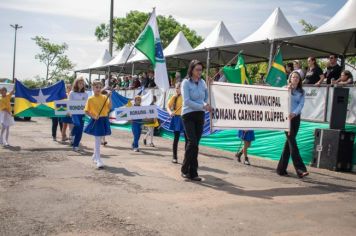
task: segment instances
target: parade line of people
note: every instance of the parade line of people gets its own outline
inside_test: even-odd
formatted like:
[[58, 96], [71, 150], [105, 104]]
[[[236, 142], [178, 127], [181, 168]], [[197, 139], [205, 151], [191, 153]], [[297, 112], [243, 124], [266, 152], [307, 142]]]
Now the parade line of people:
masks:
[[[166, 107], [169, 114], [170, 128], [174, 133], [174, 137], [172, 149], [172, 160], [174, 164], [178, 163], [178, 143], [182, 133], [185, 138], [185, 151], [181, 169], [181, 176], [185, 179], [196, 181], [201, 181], [198, 172], [198, 163], [199, 143], [203, 132], [205, 112], [211, 112], [211, 108], [208, 102], [208, 86], [202, 78], [203, 64], [197, 60], [192, 60], [189, 65], [187, 77], [181, 82], [175, 83], [176, 94], [169, 99]], [[74, 81], [73, 86], [66, 85], [68, 100], [86, 101], [84, 112], [90, 119], [84, 128], [84, 121], [85, 115], [73, 115], [62, 118], [52, 118], [52, 136], [55, 141], [58, 124], [60, 124], [63, 142], [69, 140], [74, 151], [80, 151], [79, 146], [83, 132], [90, 135], [94, 136], [94, 152], [92, 160], [100, 170], [104, 165], [100, 153], [100, 145], [106, 145], [105, 136], [111, 135], [109, 116], [111, 108], [111, 91], [104, 88], [104, 84], [99, 80], [93, 81], [92, 85], [93, 95], [89, 97], [85, 91], [85, 80], [81, 76]], [[291, 129], [286, 134], [286, 140], [276, 173], [281, 176], [288, 176], [287, 169], [288, 163], [291, 156], [298, 177], [303, 178], [309, 174], [303, 162], [296, 142], [296, 138], [300, 125], [302, 109], [304, 105], [305, 95], [302, 85], [302, 75], [296, 70], [289, 74], [288, 87], [291, 91], [291, 112], [289, 116], [291, 123]], [[10, 101], [14, 91], [7, 92], [6, 88], [0, 88], [0, 118], [1, 130], [0, 145], [9, 146], [9, 138], [10, 128], [14, 123]], [[244, 164], [249, 165], [248, 150], [255, 138], [253, 130], [242, 130], [238, 132], [238, 136], [244, 144], [241, 149], [241, 144], [236, 154], [237, 161], [241, 162], [242, 154], [244, 158]], [[144, 122], [140, 120], [132, 120], [132, 127], [133, 138], [132, 147], [133, 151], [139, 152], [139, 142]], [[149, 132], [143, 139], [146, 146], [146, 139], [150, 137], [150, 146], [154, 148], [153, 139], [153, 128], [158, 126], [158, 122], [155, 118], [152, 124], [147, 124]], [[141, 106], [141, 96], [135, 96], [133, 106]], [[67, 127], [70, 131], [69, 139], [66, 134]]]

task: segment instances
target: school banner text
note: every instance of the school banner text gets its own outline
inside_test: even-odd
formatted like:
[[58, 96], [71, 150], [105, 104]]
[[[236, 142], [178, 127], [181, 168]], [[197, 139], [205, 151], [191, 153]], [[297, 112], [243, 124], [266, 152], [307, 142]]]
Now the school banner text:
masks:
[[262, 86], [256, 86], [225, 83], [215, 82], [210, 85], [210, 98], [212, 109], [212, 126], [213, 130], [230, 129], [239, 129], [248, 130], [252, 129], [277, 130], [289, 130], [290, 124], [288, 117], [290, 109], [290, 93], [287, 88], [281, 88]]

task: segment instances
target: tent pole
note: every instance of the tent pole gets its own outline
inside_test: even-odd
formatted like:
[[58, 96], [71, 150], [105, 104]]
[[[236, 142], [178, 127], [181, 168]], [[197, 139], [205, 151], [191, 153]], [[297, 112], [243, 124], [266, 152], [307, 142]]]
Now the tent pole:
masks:
[[269, 71], [271, 67], [273, 62], [272, 63], [274, 51], [274, 40], [271, 40], [270, 43], [270, 51], [269, 56], [268, 71]]
[[91, 80], [91, 74], [92, 76], [91, 71], [89, 68], [89, 88], [91, 88], [91, 83], [92, 85]]
[[135, 63], [133, 63], [132, 66], [131, 76], [134, 76], [134, 71]]
[[208, 78], [209, 74], [210, 60], [210, 49], [207, 50], [207, 54], [206, 69], [206, 79], [207, 83], [209, 83]]

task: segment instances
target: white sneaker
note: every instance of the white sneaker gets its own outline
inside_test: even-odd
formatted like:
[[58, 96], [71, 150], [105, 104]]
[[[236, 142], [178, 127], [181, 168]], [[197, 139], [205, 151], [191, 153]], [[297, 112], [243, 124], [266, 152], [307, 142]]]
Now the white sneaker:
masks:
[[96, 164], [98, 169], [100, 169], [104, 167], [104, 166], [103, 162], [99, 159], [99, 161], [98, 159], [96, 163], [98, 164]]
[[6, 140], [3, 144], [5, 147], [9, 147], [10, 146], [8, 142], [7, 144]]
[[92, 156], [92, 160], [96, 165], [97, 161], [95, 154]]
[[80, 151], [79, 147], [73, 147], [73, 151], [78, 152]]
[[141, 151], [137, 148], [134, 148], [134, 152], [139, 152]]

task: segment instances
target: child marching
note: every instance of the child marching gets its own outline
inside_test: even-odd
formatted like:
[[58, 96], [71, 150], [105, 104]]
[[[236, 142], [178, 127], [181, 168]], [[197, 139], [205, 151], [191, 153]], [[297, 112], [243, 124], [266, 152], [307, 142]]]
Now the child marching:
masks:
[[[70, 135], [70, 140], [72, 143], [72, 132], [73, 124], [72, 119], [69, 113], [64, 117], [60, 118], [60, 120], [63, 124], [61, 132], [62, 132], [62, 142], [68, 141], [67, 140], [67, 135], [66, 133], [68, 127]], [[72, 89], [72, 85], [70, 84], [66, 84], [67, 99], [68, 98], [69, 98], [70, 93]]]
[[[143, 125], [148, 128], [146, 129], [148, 130], [145, 136], [144, 137], [143, 141], [144, 145], [147, 145], [147, 138], [150, 137], [150, 141], [149, 146], [151, 147], [155, 147], [155, 145], [153, 143], [154, 129], [159, 126], [159, 123], [157, 118], [155, 118], [151, 121], [154, 121]], [[157, 100], [156, 96], [153, 96], [153, 99], [151, 104], [149, 105], [155, 105], [155, 104]]]
[[88, 99], [84, 110], [86, 114], [91, 118], [88, 124], [85, 128], [84, 132], [95, 137], [95, 145], [94, 149], [93, 160], [96, 164], [97, 168], [103, 168], [104, 165], [100, 157], [100, 146], [102, 137], [105, 136], [111, 135], [111, 130], [108, 115], [110, 111], [111, 107], [111, 102], [109, 98], [111, 94], [110, 92], [107, 96], [100, 94], [103, 86], [101, 82], [97, 80], [92, 83], [94, 95]]
[[[132, 131], [134, 139], [132, 145], [132, 147], [135, 152], [139, 152], [139, 142], [142, 130], [142, 120], [140, 119], [136, 120], [132, 120]], [[141, 106], [141, 98], [140, 96], [136, 96], [134, 99], [134, 106]]]
[[0, 145], [4, 145], [6, 147], [10, 146], [9, 145], [9, 132], [10, 126], [14, 125], [14, 119], [12, 115], [12, 110], [10, 101], [12, 96], [14, 92], [14, 90], [13, 90], [9, 93], [7, 93], [7, 89], [3, 86], [0, 90], [0, 95], [1, 93], [0, 100], [0, 122], [1, 128]]
[[182, 83], [178, 82], [175, 87], [176, 91], [176, 94], [170, 98], [167, 104], [167, 110], [171, 117], [172, 117], [171, 120], [169, 129], [173, 131], [174, 132], [173, 151], [173, 157], [172, 162], [174, 163], [178, 163], [178, 154], [177, 156], [178, 145], [179, 139], [182, 132], [184, 133], [184, 129], [183, 122], [181, 117], [182, 107], [183, 102], [181, 94], [181, 84]]
[[[81, 140], [84, 127], [84, 115], [72, 115], [72, 122], [74, 127], [73, 128], [71, 133], [72, 137], [72, 142], [73, 150], [75, 151], [79, 151], [79, 145]], [[85, 91], [85, 82], [83, 77], [79, 77], [74, 81], [72, 90], [69, 95], [69, 100], [74, 101], [87, 101], [88, 99], [88, 95]]]

